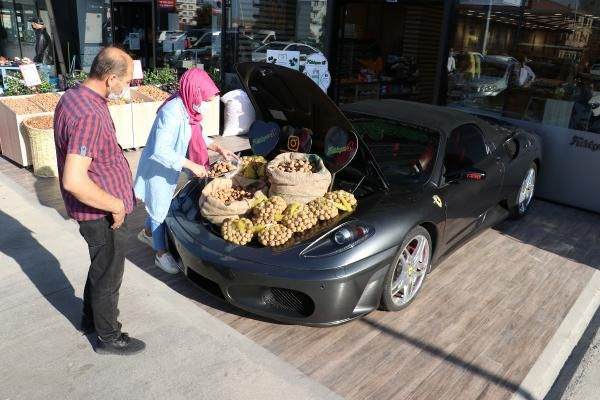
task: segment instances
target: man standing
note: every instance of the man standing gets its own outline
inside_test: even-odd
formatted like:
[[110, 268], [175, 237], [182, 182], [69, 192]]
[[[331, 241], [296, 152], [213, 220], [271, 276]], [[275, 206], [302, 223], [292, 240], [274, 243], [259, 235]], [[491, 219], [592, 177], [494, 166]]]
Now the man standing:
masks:
[[31, 23], [32, 27], [35, 32], [35, 56], [32, 61], [37, 64], [50, 65], [54, 64], [53, 49], [51, 42], [51, 39], [45, 27], [44, 22], [40, 17], [34, 17], [29, 19]]
[[117, 141], [115, 130], [107, 105], [107, 99], [121, 97], [127, 92], [133, 73], [133, 61], [124, 51], [113, 47], [106, 47], [101, 50], [93, 61], [88, 79], [81, 84], [67, 91], [61, 98], [55, 111], [54, 128], [61, 191], [67, 211], [71, 217], [78, 221], [81, 234], [88, 244], [91, 263], [84, 291], [82, 331], [86, 333], [97, 332], [98, 336], [96, 352], [103, 354], [116, 354], [125, 355], [138, 353], [144, 349], [144, 343], [121, 332], [121, 325], [118, 321], [118, 298], [124, 270], [125, 249], [127, 240], [126, 215], [132, 212], [135, 202], [130, 168]]

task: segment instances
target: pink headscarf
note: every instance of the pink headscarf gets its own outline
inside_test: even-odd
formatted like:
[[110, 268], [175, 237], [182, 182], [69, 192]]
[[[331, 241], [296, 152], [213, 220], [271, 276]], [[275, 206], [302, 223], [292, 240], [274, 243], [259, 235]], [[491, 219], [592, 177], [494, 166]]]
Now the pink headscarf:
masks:
[[201, 125], [202, 115], [194, 111], [193, 106], [198, 106], [203, 102], [219, 93], [219, 90], [206, 71], [199, 68], [191, 68], [182, 75], [179, 84], [179, 91], [170, 96], [159, 108], [158, 111], [169, 101], [178, 96], [180, 97], [189, 116], [189, 122], [191, 127], [192, 133], [188, 148], [188, 158], [197, 164], [207, 166], [209, 162], [207, 146], [203, 138]]

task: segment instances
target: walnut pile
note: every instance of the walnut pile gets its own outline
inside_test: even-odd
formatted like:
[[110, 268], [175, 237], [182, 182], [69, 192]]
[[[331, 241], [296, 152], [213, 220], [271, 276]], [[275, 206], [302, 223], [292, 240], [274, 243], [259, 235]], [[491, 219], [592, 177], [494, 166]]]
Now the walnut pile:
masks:
[[324, 195], [325, 198], [333, 202], [335, 206], [339, 209], [343, 211], [352, 211], [356, 209], [357, 204], [357, 200], [354, 195], [346, 191], [342, 190], [337, 190], [339, 191], [329, 192]]
[[272, 247], [283, 245], [285, 243], [292, 237], [293, 232], [285, 226], [277, 224], [278, 225], [272, 225], [265, 228], [258, 233], [258, 237], [259, 241], [263, 246]]
[[223, 239], [232, 243], [239, 245], [244, 245], [250, 242], [254, 235], [254, 226], [252, 221], [246, 218], [239, 218], [235, 219], [228, 219], [224, 221], [221, 227], [221, 232]]
[[229, 172], [233, 171], [237, 168], [232, 162], [224, 160], [219, 160], [213, 165], [208, 173], [208, 178], [214, 178], [223, 176]]
[[170, 95], [166, 92], [156, 87], [152, 86], [140, 86], [137, 90], [139, 91], [138, 92], [143, 94], [155, 100], [159, 101], [163, 101], [167, 99]]
[[60, 99], [60, 95], [53, 93], [45, 93], [43, 94], [37, 94], [33, 96], [28, 99], [29, 100], [37, 105], [45, 111], [52, 112], [55, 110], [58, 103]]
[[318, 219], [306, 206], [299, 204], [290, 204], [283, 213], [283, 217], [281, 223], [287, 227], [293, 232], [303, 232], [313, 227], [317, 223]]
[[26, 125], [37, 129], [49, 130], [53, 129], [53, 115], [43, 115], [45, 116], [40, 116], [32, 117], [26, 120]]
[[279, 170], [290, 173], [293, 172], [312, 173], [316, 172], [316, 169], [312, 163], [308, 160], [292, 160], [290, 161], [281, 162], [277, 167]]
[[287, 206], [286, 201], [282, 197], [278, 196], [274, 196], [261, 203], [252, 209], [253, 217], [253, 222], [257, 225], [266, 225], [276, 223], [278, 219], [280, 219], [282, 214], [285, 210]]
[[253, 193], [249, 192], [245, 190], [240, 187], [235, 186], [235, 187], [219, 189], [214, 192], [212, 192], [209, 196], [217, 199], [223, 202], [227, 205], [234, 201], [238, 201], [246, 199], [249, 199], [253, 197]]
[[40, 113], [45, 111], [40, 107], [26, 99], [5, 99], [7, 100], [2, 100], [3, 104], [14, 112], [19, 115], [27, 114]]
[[334, 203], [322, 197], [313, 200], [307, 204], [308, 209], [314, 214], [315, 214], [320, 221], [328, 220], [333, 218], [337, 216], [339, 212]]

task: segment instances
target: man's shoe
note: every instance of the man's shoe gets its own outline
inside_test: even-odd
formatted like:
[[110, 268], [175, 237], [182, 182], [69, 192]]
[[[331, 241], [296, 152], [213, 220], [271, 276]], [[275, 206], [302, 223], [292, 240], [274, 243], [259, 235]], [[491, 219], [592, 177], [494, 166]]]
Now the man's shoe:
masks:
[[147, 235], [145, 229], [143, 229], [138, 233], [137, 238], [138, 240], [143, 243], [151, 247], [153, 247], [153, 241], [152, 237]]
[[80, 329], [80, 330], [84, 335], [88, 335], [96, 331], [95, 326], [93, 320], [89, 319], [89, 318], [85, 316], [81, 318]]
[[98, 337], [97, 345], [95, 351], [99, 354], [128, 355], [133, 355], [142, 352], [145, 348], [145, 343], [141, 340], [129, 337], [127, 333], [122, 333], [116, 340], [106, 341]]
[[155, 256], [155, 265], [162, 269], [164, 271], [171, 274], [177, 274], [179, 271], [178, 265], [177, 263], [170, 253], [166, 252], [161, 256]]

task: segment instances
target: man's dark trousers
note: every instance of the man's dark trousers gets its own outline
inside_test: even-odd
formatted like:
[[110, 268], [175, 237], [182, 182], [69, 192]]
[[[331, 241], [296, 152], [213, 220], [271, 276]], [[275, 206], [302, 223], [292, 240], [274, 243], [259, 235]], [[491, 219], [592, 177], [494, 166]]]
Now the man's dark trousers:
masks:
[[115, 230], [111, 229], [112, 221], [111, 216], [90, 221], [79, 221], [80, 233], [86, 241], [88, 245], [91, 263], [84, 291], [83, 310], [83, 321], [93, 322], [98, 336], [104, 340], [109, 341], [118, 338], [121, 333], [121, 325], [118, 321], [118, 307], [119, 291], [122, 281], [124, 270], [125, 250], [128, 237], [126, 224]]

